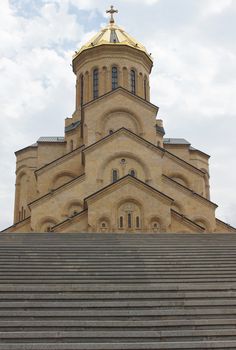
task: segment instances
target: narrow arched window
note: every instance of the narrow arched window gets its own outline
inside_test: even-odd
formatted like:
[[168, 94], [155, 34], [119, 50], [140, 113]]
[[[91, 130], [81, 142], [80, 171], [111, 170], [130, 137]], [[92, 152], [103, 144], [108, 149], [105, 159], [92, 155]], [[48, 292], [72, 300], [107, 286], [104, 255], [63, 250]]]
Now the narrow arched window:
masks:
[[99, 90], [98, 91], [99, 83], [99, 74], [98, 69], [94, 69], [93, 74], [93, 97], [94, 99], [98, 98], [98, 94]]
[[116, 89], [118, 86], [118, 71], [117, 67], [112, 67], [112, 90]]
[[136, 218], [136, 228], [139, 228], [140, 226], [140, 219], [138, 215]]
[[114, 169], [112, 171], [112, 181], [113, 183], [117, 181], [118, 179], [118, 170]]
[[147, 80], [145, 77], [144, 82], [144, 98], [146, 101], [147, 97]]
[[81, 105], [83, 105], [83, 101], [84, 91], [84, 77], [82, 74], [80, 82], [80, 89], [81, 93], [80, 98]]
[[70, 151], [73, 151], [73, 140], [70, 140]]
[[131, 92], [134, 94], [136, 94], [136, 74], [134, 70], [131, 70]]
[[132, 218], [131, 213], [128, 213], [128, 217], [127, 215], [128, 221], [128, 228], [131, 228], [132, 226]]
[[131, 169], [129, 173], [130, 173], [131, 176], [136, 177], [136, 171], [133, 169]]
[[123, 216], [120, 216], [119, 223], [119, 227], [122, 228], [123, 228], [124, 225], [123, 220]]

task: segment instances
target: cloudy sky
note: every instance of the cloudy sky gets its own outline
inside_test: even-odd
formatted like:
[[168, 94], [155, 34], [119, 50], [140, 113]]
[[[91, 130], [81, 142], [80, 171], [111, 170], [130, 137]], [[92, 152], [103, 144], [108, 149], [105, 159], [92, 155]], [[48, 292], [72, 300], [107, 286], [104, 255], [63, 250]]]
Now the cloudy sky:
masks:
[[[151, 80], [152, 102], [160, 107], [159, 115], [164, 121], [167, 137], [184, 137], [194, 146], [211, 155], [211, 199], [219, 205], [216, 216], [232, 225], [236, 225], [236, 207], [235, 182], [236, 160], [235, 156], [236, 144], [235, 130], [236, 126], [236, 0], [117, 0], [113, 3], [119, 10], [116, 22], [145, 45], [154, 58], [154, 67]], [[111, 2], [102, 0], [0, 0], [0, 115], [1, 127], [0, 150], [0, 230], [12, 224], [14, 196], [15, 166], [15, 151], [35, 142], [41, 136], [63, 136], [64, 118], [71, 115], [74, 110], [75, 79], [70, 66], [72, 53], [108, 22], [105, 10], [110, 7]]]

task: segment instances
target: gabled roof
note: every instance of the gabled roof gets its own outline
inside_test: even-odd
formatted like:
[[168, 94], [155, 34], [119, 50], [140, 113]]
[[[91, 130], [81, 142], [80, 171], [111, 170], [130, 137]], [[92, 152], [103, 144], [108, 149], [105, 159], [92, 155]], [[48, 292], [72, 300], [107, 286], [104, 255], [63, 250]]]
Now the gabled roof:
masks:
[[168, 180], [178, 186], [181, 187], [187, 191], [191, 194], [196, 196], [200, 199], [207, 202], [209, 204], [215, 207], [216, 209], [218, 206], [218, 205], [204, 197], [187, 187], [171, 178], [168, 176], [164, 174], [161, 176], [165, 178]]
[[65, 183], [54, 189], [49, 192], [48, 192], [42, 196], [36, 199], [28, 204], [29, 207], [33, 204], [39, 201], [40, 201], [48, 196], [49, 196], [56, 192], [62, 188], [67, 186], [76, 181], [82, 178], [85, 174], [84, 173], [80, 175], [73, 179], [72, 179]]
[[128, 179], [132, 182], [143, 185], [146, 188], [155, 192], [166, 200], [172, 202], [175, 200], [173, 199], [162, 192], [144, 182], [139, 179], [128, 174], [115, 182], [110, 184], [95, 192], [85, 198], [84, 199], [84, 209], [80, 212], [74, 215], [67, 219], [62, 221], [54, 226], [53, 227], [52, 229], [70, 221], [76, 218], [77, 218], [87, 210], [87, 204], [86, 202], [91, 199], [94, 198], [103, 192], [107, 190], [120, 184]]
[[171, 212], [177, 216], [184, 221], [187, 222], [193, 226], [195, 226], [199, 228], [200, 230], [205, 231], [205, 228], [196, 223], [184, 215], [182, 215], [182, 214], [178, 212], [173, 209], [171, 209]]
[[138, 100], [144, 104], [145, 104], [150, 108], [154, 109], [156, 112], [157, 113], [159, 109], [159, 107], [155, 105], [141, 97], [135, 94], [133, 94], [128, 90], [120, 86], [115, 89], [108, 92], [100, 96], [99, 97], [88, 102], [83, 105], [84, 108], [95, 103], [100, 100], [108, 96], [115, 94], [120, 91], [121, 92], [129, 97], [131, 97]]
[[135, 182], [141, 184], [148, 189], [154, 191], [158, 194], [170, 201], [174, 201], [175, 200], [162, 192], [153, 187], [139, 179], [128, 174], [123, 177], [119, 179], [115, 182], [111, 183], [108, 185], [99, 190], [85, 198], [84, 201], [85, 202], [93, 197], [94, 197], [108, 189], [112, 187], [116, 186], [121, 183], [128, 179], [135, 183]]
[[126, 127], [123, 127], [119, 129], [92, 144], [86, 147], [83, 151], [84, 152], [85, 152], [93, 147], [98, 144], [113, 137], [118, 133], [122, 131], [124, 131], [128, 134], [132, 135], [133, 136], [138, 140], [143, 142], [150, 146], [150, 148], [152, 148], [158, 150], [163, 153], [169, 155], [175, 159], [191, 168], [200, 173], [204, 175], [206, 174], [201, 170], [191, 164], [187, 162], [181, 158], [163, 148], [152, 143], [138, 135], [134, 133], [130, 130], [125, 128]]
[[78, 151], [84, 147], [84, 145], [82, 145], [69, 152], [58, 158], [57, 158], [54, 160], [44, 165], [36, 170], [35, 169], [35, 174], [37, 174], [39, 172], [43, 169], [45, 169], [49, 166], [59, 161], [63, 161], [70, 157], [70, 156]]
[[195, 152], [193, 151], [198, 152], [209, 158], [210, 158], [210, 156], [204, 152], [197, 149], [193, 147], [192, 147], [190, 142], [183, 138], [164, 138], [163, 141], [164, 145], [179, 145], [188, 146], [188, 148], [189, 150]]

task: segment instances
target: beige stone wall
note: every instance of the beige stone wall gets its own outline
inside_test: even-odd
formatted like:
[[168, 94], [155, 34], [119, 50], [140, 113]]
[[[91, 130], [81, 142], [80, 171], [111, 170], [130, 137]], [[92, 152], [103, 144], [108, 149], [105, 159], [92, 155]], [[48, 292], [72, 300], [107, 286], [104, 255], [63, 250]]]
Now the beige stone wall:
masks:
[[[184, 232], [236, 232], [235, 229], [215, 219], [216, 204], [210, 202], [208, 156], [200, 151], [190, 149], [188, 145], [163, 145], [163, 134], [156, 131], [156, 124], [161, 125], [161, 121], [156, 120], [158, 108], [150, 103], [149, 76], [152, 66], [152, 62], [145, 53], [130, 47], [113, 45], [103, 45], [83, 52], [73, 60], [73, 69], [76, 75], [76, 96], [75, 111], [71, 118], [66, 118], [65, 127], [80, 120], [80, 125], [65, 133], [65, 142], [38, 142], [37, 147], [29, 147], [17, 153], [15, 209], [15, 225], [7, 229], [8, 232], [45, 232], [51, 230], [55, 232]], [[98, 69], [98, 98], [93, 99], [93, 69]], [[112, 91], [111, 78], [111, 71], [114, 66], [118, 69], [118, 88]], [[136, 95], [131, 94], [130, 70], [136, 71]], [[81, 76], [84, 80], [83, 97], [83, 104], [81, 104]], [[144, 79], [146, 79], [147, 88], [144, 92]], [[114, 183], [114, 171], [118, 180]]]
[[[126, 127], [139, 136], [144, 138], [153, 144], [157, 144], [157, 139], [158, 139], [155, 128], [156, 122], [157, 107], [147, 104], [143, 101], [122, 90], [117, 90], [102, 98], [92, 102], [85, 107], [85, 120], [84, 143], [86, 146], [92, 144], [108, 135], [110, 130], [114, 131], [122, 127]], [[135, 97], [135, 103], [133, 102]]]
[[[120, 46], [118, 49], [107, 46], [96, 47], [91, 50], [89, 55], [85, 52], [82, 53], [79, 58], [76, 58], [74, 62], [74, 70], [77, 76], [76, 95], [77, 102], [76, 103], [77, 109], [80, 105], [81, 97], [81, 81], [83, 78], [83, 102], [86, 103], [93, 100], [93, 71], [98, 68], [98, 77], [99, 81], [98, 85], [99, 89], [99, 96], [101, 96], [112, 90], [112, 67], [117, 67], [118, 71], [118, 85], [130, 91], [131, 91], [131, 70], [134, 70], [136, 75], [136, 91], [137, 95], [149, 101], [150, 99], [149, 75], [152, 67], [152, 62], [148, 59], [144, 53], [125, 46]], [[144, 87], [146, 81], [146, 92], [145, 94]]]
[[36, 171], [37, 181], [37, 189], [40, 197], [45, 194], [71, 180], [84, 173], [84, 167], [82, 163], [82, 158], [81, 153], [83, 149], [79, 148], [65, 155], [52, 163], [50, 163], [42, 168], [41, 168]]

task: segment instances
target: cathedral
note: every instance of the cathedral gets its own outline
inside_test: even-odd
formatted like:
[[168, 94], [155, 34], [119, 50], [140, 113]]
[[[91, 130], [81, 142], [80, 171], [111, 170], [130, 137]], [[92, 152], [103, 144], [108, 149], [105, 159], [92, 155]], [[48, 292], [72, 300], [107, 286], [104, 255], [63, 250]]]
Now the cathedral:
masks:
[[65, 118], [65, 130], [64, 137], [40, 137], [37, 142], [16, 152], [16, 175], [14, 224], [2, 232], [68, 232], [85, 233], [89, 232], [144, 233], [156, 233], [160, 232], [181, 233], [222, 232], [229, 233], [236, 232], [236, 229], [216, 218], [215, 213], [217, 205], [210, 200], [209, 171], [208, 161], [209, 155], [193, 147], [186, 139], [166, 138], [162, 120], [157, 118], [158, 107], [150, 102], [150, 89], [149, 78], [153, 65], [153, 59], [144, 46], [115, 24], [114, 15], [117, 11], [111, 5], [109, 24], [98, 32], [89, 42], [76, 51], [72, 61], [73, 71], [76, 77], [76, 97], [75, 110], [71, 118]]

